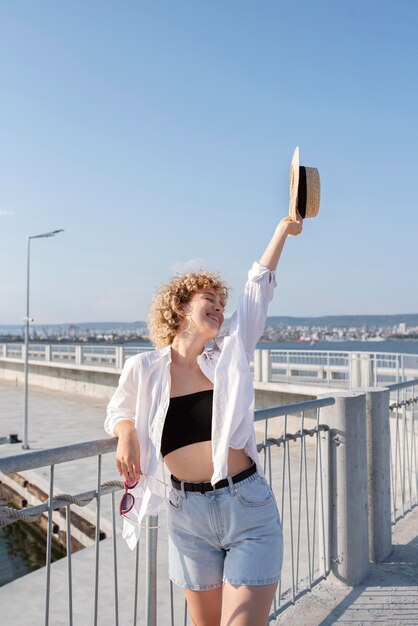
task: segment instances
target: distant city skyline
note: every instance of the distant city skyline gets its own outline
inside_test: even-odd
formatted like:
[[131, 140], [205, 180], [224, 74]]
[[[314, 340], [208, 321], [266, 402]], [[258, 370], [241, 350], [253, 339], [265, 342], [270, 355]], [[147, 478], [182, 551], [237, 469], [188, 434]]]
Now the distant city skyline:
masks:
[[[405, 328], [418, 328], [418, 314], [397, 314], [395, 315], [347, 315], [314, 317], [308, 316], [297, 317], [289, 316], [267, 316], [265, 327], [290, 326], [301, 326], [306, 325], [327, 327], [325, 326], [356, 327], [366, 326], [373, 327], [393, 327], [401, 325]], [[92, 329], [96, 331], [118, 329], [122, 331], [135, 328], [145, 328], [148, 320], [136, 320], [127, 322], [112, 320], [98, 322], [92, 321], [76, 323], [66, 322], [46, 324], [31, 324], [31, 329], [37, 332], [59, 330], [66, 330], [67, 333]], [[9, 331], [19, 331], [23, 328], [23, 324], [10, 325], [0, 323], [0, 334]], [[227, 328], [231, 318], [226, 317], [222, 329]]]
[[[361, 350], [385, 352], [399, 352], [418, 355], [418, 314], [404, 316], [347, 316], [312, 318], [268, 317], [263, 331], [256, 346], [263, 347], [295, 349], [315, 347], [319, 350], [327, 350], [336, 345], [339, 350]], [[104, 346], [127, 345], [150, 349], [152, 345], [149, 338], [147, 326], [143, 321], [130, 323], [112, 322], [75, 325], [56, 325], [34, 326], [31, 330], [31, 345], [35, 351], [38, 344], [52, 344], [58, 352], [63, 345], [70, 346], [75, 344], [88, 346], [95, 345]], [[6, 343], [6, 353], [18, 349], [19, 344], [23, 344], [23, 328], [0, 325], [0, 343]], [[221, 335], [228, 331], [229, 320], [225, 320], [221, 330]], [[5, 350], [0, 344], [0, 352]]]
[[60, 228], [66, 229], [57, 238], [34, 240], [31, 252], [31, 314], [36, 324], [79, 323], [85, 320], [145, 320], [154, 290], [172, 274], [202, 267], [219, 272], [233, 290], [226, 314], [231, 315], [252, 262], [260, 257], [278, 221], [287, 213], [289, 164], [294, 147], [299, 144], [302, 164], [318, 167], [321, 175], [321, 205], [318, 218], [305, 221], [302, 236], [288, 239], [277, 272], [277, 291], [268, 311], [270, 316], [316, 317], [326, 315], [418, 313], [417, 269], [418, 191], [413, 183], [418, 169], [417, 85], [411, 78], [416, 74], [418, 5], [414, 0], [355, 3], [349, 0], [302, 1], [295, 5], [266, 0], [262, 4], [244, 0], [193, 3], [183, 0], [117, 5], [110, 3], [64, 3], [23, 1], [0, 6], [0, 69], [4, 96], [0, 101], [0, 324], [20, 324], [25, 313], [27, 237]]

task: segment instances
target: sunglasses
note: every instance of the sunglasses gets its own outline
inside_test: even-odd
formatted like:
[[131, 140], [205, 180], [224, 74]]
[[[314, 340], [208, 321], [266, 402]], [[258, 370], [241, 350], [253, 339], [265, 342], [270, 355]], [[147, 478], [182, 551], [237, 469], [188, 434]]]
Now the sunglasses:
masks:
[[[138, 485], [138, 481], [132, 480], [125, 480], [124, 485], [125, 491], [121, 499], [119, 509], [121, 516], [126, 515], [133, 508], [135, 501], [135, 497], [128, 490], [133, 489]], [[157, 478], [150, 476], [146, 474], [141, 474], [144, 476], [165, 486], [165, 487], [169, 487], [169, 485], [163, 481]]]
[[124, 485], [125, 491], [121, 499], [119, 509], [120, 515], [124, 515], [130, 511], [133, 507], [135, 502], [135, 497], [129, 491], [137, 486], [138, 481], [129, 480], [125, 480]]

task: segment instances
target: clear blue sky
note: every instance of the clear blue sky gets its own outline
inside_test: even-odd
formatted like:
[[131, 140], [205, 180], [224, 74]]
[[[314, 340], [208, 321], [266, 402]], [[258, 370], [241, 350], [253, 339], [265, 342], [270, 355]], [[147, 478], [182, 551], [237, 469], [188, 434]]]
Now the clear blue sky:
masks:
[[220, 272], [233, 288], [230, 311], [252, 261], [260, 256], [278, 220], [287, 213], [289, 164], [294, 147], [300, 144], [302, 164], [320, 168], [322, 191], [320, 217], [305, 221], [302, 236], [288, 239], [277, 273], [278, 289], [269, 314], [278, 315], [418, 313], [417, 269], [418, 201], [418, 2], [373, 1], [183, 0], [62, 2], [22, 0], [0, 4], [0, 240], [0, 323], [18, 324], [25, 312], [27, 236], [63, 227], [66, 231], [54, 238], [32, 241], [31, 313], [37, 323], [145, 319], [153, 289], [177, 271], [201, 265]]

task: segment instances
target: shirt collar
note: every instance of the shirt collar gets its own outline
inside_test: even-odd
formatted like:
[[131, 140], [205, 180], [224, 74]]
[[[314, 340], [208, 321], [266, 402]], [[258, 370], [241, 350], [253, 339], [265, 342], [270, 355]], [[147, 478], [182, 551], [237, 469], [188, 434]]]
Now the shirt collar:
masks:
[[[171, 344], [156, 351], [157, 357], [162, 358], [167, 357], [168, 363], [171, 363], [172, 359]], [[210, 349], [205, 347], [202, 352], [197, 358], [199, 359], [203, 357], [210, 359], [212, 353], [215, 348], [220, 349], [215, 339], [215, 346]]]
[[156, 351], [157, 358], [163, 358], [167, 355], [168, 363], [171, 363], [172, 358], [171, 355], [171, 345], [169, 345], [157, 350]]

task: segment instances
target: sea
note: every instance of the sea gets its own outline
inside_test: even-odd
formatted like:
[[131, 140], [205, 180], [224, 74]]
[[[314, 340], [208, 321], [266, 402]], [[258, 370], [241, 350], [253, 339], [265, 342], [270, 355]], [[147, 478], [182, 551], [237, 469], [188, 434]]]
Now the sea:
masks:
[[[4, 585], [32, 571], [44, 566], [46, 559], [46, 546], [45, 533], [35, 524], [30, 524], [20, 521], [0, 529], [0, 586]], [[52, 548], [52, 560], [53, 562], [66, 555], [65, 549], [57, 545], [53, 541]], [[6, 502], [5, 505], [14, 506]]]

